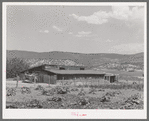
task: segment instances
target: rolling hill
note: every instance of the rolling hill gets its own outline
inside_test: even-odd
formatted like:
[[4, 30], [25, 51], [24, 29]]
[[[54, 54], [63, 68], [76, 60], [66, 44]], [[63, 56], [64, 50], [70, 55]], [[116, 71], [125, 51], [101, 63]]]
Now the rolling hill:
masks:
[[128, 55], [119, 54], [107, 53], [88, 54], [81, 53], [63, 52], [59, 51], [45, 52], [40, 53], [36, 52], [25, 51], [11, 50], [7, 50], [7, 58], [13, 58], [15, 57], [25, 59], [26, 61], [34, 63], [40, 61], [42, 62], [44, 59], [44, 61], [55, 62], [52, 60], [56, 60], [60, 62], [61, 62], [60, 60], [68, 61], [68, 60], [72, 62], [72, 63], [75, 62], [77, 64], [82, 64], [86, 66], [93, 67], [91, 66], [96, 66], [107, 63], [142, 63], [143, 65], [144, 59], [144, 52], [140, 53]]

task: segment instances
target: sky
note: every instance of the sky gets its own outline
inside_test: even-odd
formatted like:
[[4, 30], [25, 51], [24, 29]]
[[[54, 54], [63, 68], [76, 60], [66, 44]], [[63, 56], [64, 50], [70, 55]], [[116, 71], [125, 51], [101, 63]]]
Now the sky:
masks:
[[128, 54], [132, 54], [136, 53], [143, 52], [144, 48], [144, 6], [61, 6], [32, 6], [24, 6], [8, 5], [7, 8], [7, 38], [6, 42], [7, 50], [21, 50], [39, 52], [62, 51], [66, 52], [89, 53], [111, 53]]

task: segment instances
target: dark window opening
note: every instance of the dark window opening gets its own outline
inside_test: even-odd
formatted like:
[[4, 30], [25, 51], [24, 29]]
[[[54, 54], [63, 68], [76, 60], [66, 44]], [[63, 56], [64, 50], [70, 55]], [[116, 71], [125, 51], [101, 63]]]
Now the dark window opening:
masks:
[[65, 70], [65, 68], [61, 67], [60, 66], [59, 70]]
[[84, 68], [80, 68], [80, 70], [84, 70]]

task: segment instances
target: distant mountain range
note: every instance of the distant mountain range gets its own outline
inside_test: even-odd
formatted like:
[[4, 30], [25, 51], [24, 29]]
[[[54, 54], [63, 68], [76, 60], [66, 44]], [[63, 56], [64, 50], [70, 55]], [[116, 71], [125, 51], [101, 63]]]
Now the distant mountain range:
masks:
[[11, 50], [7, 50], [7, 58], [13, 58], [15, 57], [24, 59], [33, 63], [36, 63], [31, 60], [37, 61], [36, 62], [45, 60], [47, 61], [48, 59], [51, 63], [51, 59], [54, 62], [53, 60], [69, 60], [73, 63], [74, 62], [78, 64], [82, 64], [86, 66], [94, 66], [106, 63], [139, 63], [143, 64], [144, 60], [144, 53], [130, 54], [131, 55], [125, 54], [126, 55], [122, 54], [105, 53], [87, 54], [80, 53], [64, 52], [59, 51], [45, 52], [40, 53], [36, 52], [25, 51]]

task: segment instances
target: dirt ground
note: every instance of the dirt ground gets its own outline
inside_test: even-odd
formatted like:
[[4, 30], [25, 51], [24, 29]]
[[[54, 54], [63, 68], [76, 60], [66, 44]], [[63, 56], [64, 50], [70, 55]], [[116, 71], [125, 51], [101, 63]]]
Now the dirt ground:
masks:
[[[74, 87], [73, 85], [69, 86], [59, 87], [60, 89], [56, 89], [57, 85], [51, 85], [43, 83], [39, 83], [35, 84], [31, 83], [22, 83], [22, 81], [19, 81], [18, 87], [16, 89], [16, 81], [7, 81], [7, 85], [6, 83], [7, 90], [13, 87], [16, 91], [15, 95], [6, 95], [6, 108], [37, 108], [66, 109], [143, 109], [143, 91], [131, 88], [132, 89], [118, 89], [98, 88], [84, 87], [78, 86]], [[62, 88], [65, 88], [61, 90], [65, 90], [63, 94], [61, 93], [56, 93], [55, 91], [51, 94], [51, 90], [54, 89], [60, 90]], [[22, 93], [22, 89], [23, 87], [27, 87], [30, 89], [30, 93]], [[42, 89], [37, 89], [38, 85], [44, 89]], [[44, 95], [43, 90], [47, 90], [45, 91], [46, 93]], [[25, 106], [29, 104], [31, 104], [29, 106]], [[64, 89], [67, 88], [68, 90]]]

